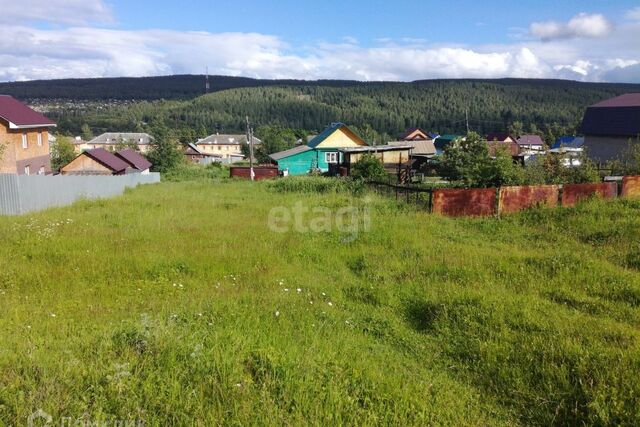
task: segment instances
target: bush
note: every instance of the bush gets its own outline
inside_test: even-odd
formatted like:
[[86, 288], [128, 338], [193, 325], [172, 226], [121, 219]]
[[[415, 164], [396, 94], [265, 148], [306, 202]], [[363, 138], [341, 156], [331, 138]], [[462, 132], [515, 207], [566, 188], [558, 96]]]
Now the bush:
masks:
[[351, 171], [351, 177], [355, 179], [367, 180], [371, 181], [378, 180], [386, 180], [388, 175], [381, 160], [371, 154], [368, 153], [363, 155], [359, 161], [352, 166]]

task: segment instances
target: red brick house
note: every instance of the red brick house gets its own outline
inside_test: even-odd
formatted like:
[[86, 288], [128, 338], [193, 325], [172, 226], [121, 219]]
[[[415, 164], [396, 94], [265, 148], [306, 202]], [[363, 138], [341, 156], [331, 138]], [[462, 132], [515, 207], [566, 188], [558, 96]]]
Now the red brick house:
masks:
[[49, 140], [49, 130], [57, 125], [54, 122], [10, 96], [0, 94], [0, 145], [2, 146], [0, 160], [0, 173], [41, 175], [51, 172]]

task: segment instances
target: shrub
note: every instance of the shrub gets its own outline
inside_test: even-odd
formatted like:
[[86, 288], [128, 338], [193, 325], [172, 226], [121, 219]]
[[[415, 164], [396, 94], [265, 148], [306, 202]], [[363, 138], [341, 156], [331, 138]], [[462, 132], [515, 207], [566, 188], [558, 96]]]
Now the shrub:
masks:
[[387, 173], [381, 160], [371, 154], [368, 153], [363, 155], [359, 161], [352, 166], [351, 173], [352, 178], [366, 180], [385, 180], [387, 177]]

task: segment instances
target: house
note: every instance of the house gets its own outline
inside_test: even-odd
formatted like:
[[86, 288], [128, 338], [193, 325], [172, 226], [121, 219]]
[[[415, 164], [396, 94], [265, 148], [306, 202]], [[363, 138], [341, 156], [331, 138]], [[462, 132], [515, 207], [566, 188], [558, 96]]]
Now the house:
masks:
[[[108, 133], [104, 133], [93, 139], [84, 143], [78, 143], [74, 144], [79, 151], [90, 150], [99, 148], [111, 151], [115, 151], [120, 148], [122, 144], [135, 145], [140, 153], [147, 153], [151, 148], [153, 141], [153, 137], [146, 133], [109, 132]], [[76, 139], [76, 143], [82, 140]]]
[[520, 148], [521, 151], [535, 151], [537, 152], [544, 151], [545, 147], [545, 143], [539, 135], [523, 135], [516, 140], [517, 144]]
[[434, 145], [438, 154], [442, 154], [445, 148], [450, 145], [463, 138], [465, 138], [461, 135], [451, 134], [444, 134], [446, 135], [437, 136], [434, 140]]
[[129, 163], [112, 153], [102, 148], [99, 148], [85, 151], [79, 155], [67, 165], [61, 168], [60, 172], [64, 175], [123, 175], [131, 171], [132, 167]]
[[125, 161], [134, 170], [143, 174], [149, 174], [152, 164], [142, 155], [136, 151], [129, 148], [118, 151], [114, 155]]
[[594, 160], [600, 162], [621, 158], [628, 149], [630, 141], [640, 142], [640, 93], [630, 93], [603, 101], [588, 107], [583, 119], [581, 130], [585, 137], [583, 148], [586, 150], [588, 156]]
[[36, 174], [43, 175], [51, 172], [49, 137], [49, 130], [57, 125], [54, 122], [10, 96], [0, 94], [0, 145], [5, 148], [0, 149], [0, 173], [27, 175]]
[[[246, 135], [234, 134], [214, 134], [202, 139], [198, 140], [195, 144], [200, 152], [204, 155], [209, 155], [214, 154], [220, 156], [221, 162], [229, 164], [245, 160], [245, 156], [242, 152], [242, 146], [247, 143], [247, 139]], [[261, 144], [261, 140], [257, 138], [253, 137], [254, 146]]]
[[415, 127], [408, 129], [398, 137], [399, 141], [407, 141], [428, 140], [432, 140], [435, 135], [425, 131], [420, 128]]
[[344, 168], [343, 172], [348, 174], [352, 165], [357, 162], [366, 154], [370, 154], [380, 159], [388, 169], [397, 168], [399, 164], [407, 164], [412, 147], [408, 142], [395, 146], [390, 145], [370, 146], [343, 123], [333, 123], [306, 145], [297, 146], [291, 149], [270, 155], [271, 159], [278, 164], [279, 170], [286, 175], [301, 175], [316, 171], [324, 173], [328, 172], [338, 174], [340, 167]]
[[216, 162], [221, 162], [222, 155], [218, 154], [206, 154], [201, 151], [196, 145], [192, 143], [188, 143], [184, 149], [184, 154], [189, 162], [199, 164], [208, 164]]
[[497, 142], [510, 143], [517, 142], [515, 141], [517, 140], [507, 133], [491, 133], [489, 134], [488, 134], [486, 140], [492, 142]]
[[309, 173], [311, 171], [328, 172], [330, 168], [336, 168], [344, 159], [344, 155], [340, 150], [345, 148], [368, 147], [368, 144], [342, 123], [334, 123], [329, 126], [321, 133], [311, 140], [307, 145], [303, 145], [281, 152], [270, 155], [271, 159], [278, 164], [280, 171], [286, 172], [291, 175], [300, 175]]

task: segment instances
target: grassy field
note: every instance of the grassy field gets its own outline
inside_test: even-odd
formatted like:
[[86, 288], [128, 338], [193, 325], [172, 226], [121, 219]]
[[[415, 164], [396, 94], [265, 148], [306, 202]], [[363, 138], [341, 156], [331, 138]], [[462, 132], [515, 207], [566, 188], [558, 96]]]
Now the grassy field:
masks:
[[[573, 209], [535, 211], [500, 219], [450, 219], [431, 216], [364, 193], [356, 197], [340, 187], [327, 186], [326, 193], [303, 192], [291, 185], [204, 180], [139, 187], [114, 200], [87, 202], [17, 218], [0, 217], [0, 424], [24, 425], [34, 411], [45, 411], [59, 426], [61, 421], [110, 423], [144, 421], [146, 425], [575, 425], [640, 424], [640, 201], [591, 202]], [[326, 207], [332, 215], [345, 205], [357, 206], [361, 221], [359, 233], [339, 231], [335, 223], [326, 232], [272, 231], [269, 220], [272, 207]], [[302, 223], [310, 225], [314, 215], [306, 215]]]

